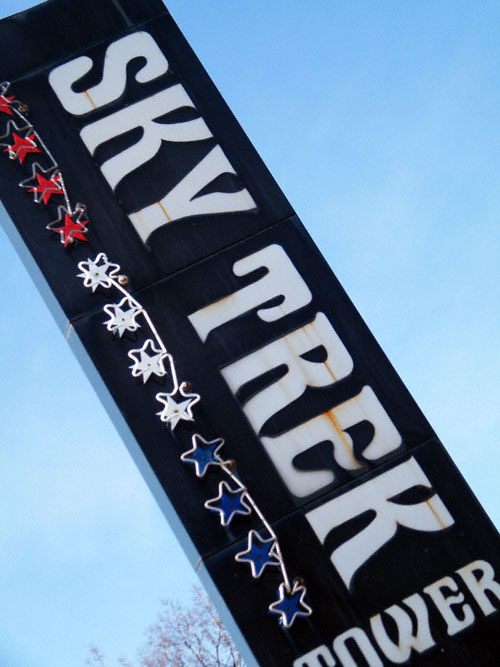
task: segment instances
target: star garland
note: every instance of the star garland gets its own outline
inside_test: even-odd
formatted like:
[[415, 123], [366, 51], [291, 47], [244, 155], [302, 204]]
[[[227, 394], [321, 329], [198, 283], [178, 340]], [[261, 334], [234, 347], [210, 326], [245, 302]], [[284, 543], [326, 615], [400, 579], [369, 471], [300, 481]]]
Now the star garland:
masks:
[[[280, 615], [279, 622], [288, 629], [297, 618], [309, 616], [313, 611], [304, 601], [306, 590], [298, 579], [290, 582], [276, 533], [267, 521], [246, 487], [234, 471], [234, 462], [223, 458], [221, 451], [225, 443], [221, 437], [209, 441], [197, 432], [192, 437], [192, 447], [180, 454], [180, 461], [191, 466], [196, 476], [201, 478], [210, 470], [219, 470], [229, 478], [231, 484], [224, 480], [219, 482], [217, 496], [206, 501], [203, 507], [218, 516], [221, 525], [226, 528], [239, 516], [257, 515], [264, 527], [260, 532], [252, 529], [248, 534], [247, 549], [236, 554], [235, 559], [238, 563], [249, 564], [252, 578], [259, 579], [267, 568], [280, 568], [282, 581], [278, 588], [278, 599], [268, 606], [269, 613]], [[124, 296], [118, 303], [104, 305], [103, 310], [111, 318], [103, 323], [110, 332], [120, 337], [127, 331], [134, 332], [142, 325], [136, 320], [141, 316], [152, 337], [146, 338], [142, 347], [128, 351], [128, 357], [134, 362], [130, 367], [132, 377], [140, 377], [145, 384], [154, 375], [161, 377], [168, 375], [173, 385], [169, 391], [156, 393], [155, 399], [164, 406], [156, 415], [173, 431], [184, 422], [195, 422], [193, 409], [201, 400], [201, 395], [190, 390], [190, 383], [186, 381], [179, 382], [174, 358], [167, 350], [148, 313], [141, 305], [118, 281], [119, 265], [109, 262], [105, 253], [99, 253], [96, 258], [80, 262], [78, 266], [85, 287], [95, 290], [99, 287], [108, 288], [113, 287]]]
[[[263, 527], [259, 531], [249, 530], [246, 549], [236, 554], [236, 561], [250, 566], [251, 577], [259, 579], [266, 569], [279, 568], [282, 580], [278, 587], [278, 599], [268, 605], [268, 613], [280, 615], [279, 623], [288, 629], [297, 618], [311, 616], [312, 610], [305, 601], [306, 589], [299, 578], [290, 581], [276, 534], [244, 484], [235, 472], [235, 462], [224, 458], [220, 452], [225, 443], [221, 437], [207, 441], [199, 432], [192, 435], [192, 447], [180, 455], [180, 460], [191, 467], [196, 476], [201, 478], [210, 470], [222, 472], [229, 481], [219, 481], [217, 496], [206, 501], [203, 506], [218, 517], [221, 525], [226, 528], [239, 516], [256, 515]], [[119, 290], [123, 298], [117, 303], [106, 304], [102, 309], [109, 318], [103, 323], [111, 334], [120, 338], [127, 332], [136, 332], [141, 326], [139, 317], [150, 334], [140, 348], [128, 350], [128, 358], [134, 362], [129, 368], [133, 378], [141, 378], [144, 385], [153, 376], [162, 378], [167, 375], [173, 383], [170, 391], [157, 393], [155, 399], [164, 406], [156, 415], [173, 431], [184, 422], [195, 422], [193, 409], [201, 400], [201, 395], [191, 391], [191, 384], [186, 381], [179, 382], [174, 358], [167, 350], [148, 313], [119, 280], [120, 266], [109, 261], [105, 253], [100, 251], [95, 258], [78, 262], [78, 277], [83, 279], [83, 285], [94, 292], [99, 288]], [[85, 214], [86, 208], [82, 203], [71, 205], [62, 174], [54, 158], [38, 133], [27, 118], [28, 107], [8, 93], [11, 84], [4, 82], [0, 84], [0, 121], [6, 116], [5, 134], [0, 134], [0, 146], [10, 159], [30, 172], [18, 185], [33, 196], [33, 202], [48, 208], [52, 203], [52, 196], [58, 203], [56, 211], [57, 218], [45, 226], [47, 230], [59, 234], [59, 239], [64, 248], [73, 247], [79, 242], [87, 242], [88, 224]]]
[[0, 152], [4, 153], [22, 169], [29, 170], [29, 174], [18, 185], [32, 195], [35, 203], [50, 207], [53, 197], [60, 202], [60, 197], [64, 198], [64, 206], [58, 205], [56, 219], [45, 226], [47, 230], [57, 233], [64, 248], [75, 245], [79, 242], [87, 242], [88, 220], [84, 219], [85, 206], [81, 203], [71, 204], [63, 177], [56, 161], [43, 140], [27, 117], [28, 107], [8, 93], [10, 86], [10, 82], [2, 82], [0, 86], [0, 121], [6, 120], [3, 134], [0, 134]]

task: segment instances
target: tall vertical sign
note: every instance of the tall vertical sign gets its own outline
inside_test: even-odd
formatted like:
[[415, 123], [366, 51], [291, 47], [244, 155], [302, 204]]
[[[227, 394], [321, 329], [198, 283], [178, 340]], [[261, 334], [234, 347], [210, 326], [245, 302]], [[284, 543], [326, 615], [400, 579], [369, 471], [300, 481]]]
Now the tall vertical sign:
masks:
[[0, 102], [2, 200], [13, 222], [8, 229], [40, 282], [126, 442], [194, 564], [198, 565], [243, 649], [247, 663], [266, 666], [496, 665], [500, 659], [497, 635], [500, 601], [500, 543], [498, 535], [428, 424], [159, 0], [51, 0], [0, 23], [2, 83]]

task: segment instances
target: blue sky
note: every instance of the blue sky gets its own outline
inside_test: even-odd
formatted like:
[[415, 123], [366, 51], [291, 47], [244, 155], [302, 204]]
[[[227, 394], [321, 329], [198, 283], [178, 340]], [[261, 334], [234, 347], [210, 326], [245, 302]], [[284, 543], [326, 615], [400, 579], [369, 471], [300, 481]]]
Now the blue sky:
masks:
[[[169, 9], [383, 348], [492, 519], [500, 526], [499, 478], [500, 276], [500, 161], [498, 23], [500, 8], [497, 2], [430, 2], [295, 0], [241, 2], [192, 0], [171, 0]], [[3, 298], [0, 303], [3, 395], [0, 403], [2, 538], [0, 554], [0, 664], [12, 667], [65, 667], [82, 664], [92, 641], [100, 645], [112, 665], [119, 655], [133, 656], [146, 628], [154, 619], [161, 597], [187, 598], [194, 575], [124, 447], [4, 233], [0, 232]], [[31, 1], [2, 0], [1, 16], [29, 7]]]

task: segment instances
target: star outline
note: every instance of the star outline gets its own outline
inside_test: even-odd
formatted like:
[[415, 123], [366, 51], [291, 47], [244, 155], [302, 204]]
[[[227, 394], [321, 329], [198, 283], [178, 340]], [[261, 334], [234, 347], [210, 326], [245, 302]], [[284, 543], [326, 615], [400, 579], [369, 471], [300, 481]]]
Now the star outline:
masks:
[[[219, 493], [217, 497], [207, 500], [204, 504], [205, 508], [213, 512], [219, 512], [221, 525], [227, 528], [236, 514], [247, 516], [252, 513], [252, 508], [245, 499], [247, 492], [246, 488], [233, 489], [227, 482], [221, 481], [218, 486]], [[230, 508], [229, 513], [224, 508], [224, 501], [232, 497], [239, 497], [239, 504], [240, 508]], [[222, 502], [222, 506], [217, 508], [217, 504]]]
[[[128, 357], [134, 361], [134, 364], [130, 366], [132, 376], [137, 377], [142, 376], [144, 385], [153, 373], [162, 378], [167, 372], [163, 364], [163, 360], [169, 356], [163, 349], [156, 348], [153, 340], [148, 337], [141, 348], [133, 349], [128, 352]], [[153, 360], [157, 367], [156, 371], [146, 364], [148, 360]], [[146, 351], [149, 346], [154, 355], [150, 356]], [[147, 367], [143, 367], [145, 363]]]
[[57, 165], [52, 165], [46, 169], [41, 166], [39, 162], [32, 163], [32, 175], [19, 183], [19, 187], [28, 190], [29, 193], [33, 193], [33, 198], [35, 203], [39, 204], [43, 201], [46, 206], [49, 203], [50, 197], [57, 194], [64, 196], [65, 192], [62, 182], [62, 175]]
[[8, 153], [9, 159], [14, 160], [18, 159], [20, 164], [22, 165], [27, 155], [31, 153], [42, 153], [42, 150], [38, 146], [36, 140], [38, 137], [32, 126], [28, 126], [26, 130], [17, 130], [20, 132], [26, 132], [25, 136], [21, 136], [12, 130], [11, 134], [14, 144], [2, 143], [5, 147], [4, 152]]
[[120, 265], [109, 262], [106, 253], [100, 252], [93, 261], [89, 258], [85, 261], [79, 262], [77, 266], [82, 272], [76, 275], [83, 279], [85, 288], [91, 287], [93, 293], [99, 286], [110, 288], [113, 284], [113, 279], [120, 269]]
[[8, 97], [6, 94], [8, 92], [6, 88], [0, 95], [0, 112], [4, 113], [8, 115], [14, 115], [12, 109], [16, 100], [15, 101], [15, 96]]
[[[66, 247], [77, 240], [89, 242], [85, 235], [88, 231], [88, 220], [80, 220], [85, 211], [77, 206], [74, 212], [68, 211], [66, 206], [57, 206], [58, 218], [47, 225], [46, 229], [60, 234], [60, 242]], [[64, 219], [63, 227], [55, 227], [55, 225], [62, 223]]]
[[[311, 615], [313, 611], [311, 607], [303, 600], [306, 593], [306, 588], [295, 580], [291, 591], [287, 593], [286, 589], [286, 585], [283, 581], [278, 588], [279, 599], [269, 605], [268, 609], [270, 613], [281, 614], [279, 621], [285, 628], [290, 628], [296, 617], [307, 617]], [[296, 608], [291, 610], [286, 605], [286, 600], [290, 600], [292, 604], [296, 604]], [[303, 606], [302, 610], [298, 609], [298, 605]], [[299, 591], [301, 595], [298, 597]]]
[[[111, 318], [104, 323], [110, 332], [116, 334], [121, 338], [124, 332], [127, 331], [133, 332], [142, 326], [135, 321], [136, 317], [142, 313], [143, 309], [134, 304], [128, 296], [126, 296], [117, 304], [107, 304], [102, 308]], [[117, 310], [123, 315], [130, 313], [129, 318], [131, 319], [127, 324], [127, 318], [122, 316], [122, 325], [117, 322], [118, 315]], [[126, 304], [130, 307], [124, 312], [122, 308]]]
[[[257, 531], [252, 529], [248, 535], [248, 548], [244, 551], [237, 553], [235, 559], [237, 562], [250, 564], [252, 578], [259, 579], [267, 566], [280, 566], [280, 562], [276, 544], [277, 540], [274, 536], [268, 539], [263, 539]], [[254, 538], [263, 545], [273, 543], [267, 552], [267, 557], [271, 556], [277, 560], [267, 560], [263, 563], [261, 563], [258, 570], [254, 559], [250, 558], [245, 558], [246, 554], [250, 556], [255, 547], [254, 542]]]
[[7, 142], [9, 138], [16, 132], [19, 133], [31, 131], [35, 130], [32, 124], [28, 122], [23, 125], [19, 125], [17, 121], [13, 119], [9, 119], [6, 126], [6, 132], [0, 135], [0, 146], [7, 147], [10, 145]]
[[[161, 392], [157, 393], [155, 398], [164, 405], [163, 409], [156, 413], [160, 418], [161, 421], [169, 425], [172, 431], [175, 429], [179, 421], [194, 421], [192, 410], [193, 406], [200, 401], [201, 397], [199, 394], [187, 392], [183, 383], [172, 392]], [[173, 397], [179, 394], [188, 400], [177, 402]], [[179, 406], [186, 406], [179, 410]]]
[[[194, 464], [196, 477], [202, 478], [210, 465], [215, 465], [219, 466], [223, 461], [222, 459], [218, 460], [214, 457], [218, 456], [218, 452], [225, 443], [224, 438], [216, 438], [213, 440], [206, 440], [199, 434], [194, 434], [192, 437], [192, 443], [193, 447], [182, 454], [180, 458], [183, 462]], [[200, 462], [200, 460], [189, 455], [195, 455], [199, 449], [211, 449], [203, 445], [215, 445], [210, 453], [212, 460], [204, 461]], [[201, 447], [198, 442], [201, 441]]]
[[[35, 161], [31, 166], [31, 175], [23, 180], [19, 183], [19, 187], [26, 189], [30, 192], [32, 191], [31, 188], [36, 185], [37, 177], [38, 174], [41, 174], [45, 176], [48, 176], [59, 170], [58, 169], [58, 165], [54, 163], [47, 167], [46, 168], [41, 165], [39, 161]], [[39, 197], [37, 202], [36, 193], [34, 193], [34, 199], [38, 204], [41, 197]]]

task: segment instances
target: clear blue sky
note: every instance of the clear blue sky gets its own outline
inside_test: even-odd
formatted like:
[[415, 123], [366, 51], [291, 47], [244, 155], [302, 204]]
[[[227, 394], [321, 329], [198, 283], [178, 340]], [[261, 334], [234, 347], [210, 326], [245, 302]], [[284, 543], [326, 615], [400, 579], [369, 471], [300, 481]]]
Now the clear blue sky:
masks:
[[[498, 2], [315, 0], [246, 1], [171, 0], [169, 9], [384, 349], [493, 520], [500, 526], [499, 476], [500, 281], [500, 145], [498, 29], [500, 10]], [[0, 232], [2, 252], [0, 326], [2, 369], [0, 494], [2, 531], [0, 558], [0, 665], [8, 667], [70, 667], [82, 665], [90, 643], [98, 642], [113, 666], [118, 655], [133, 657], [145, 629], [154, 619], [161, 597], [187, 598], [194, 576], [137, 471], [3, 232]], [[2, 0], [1, 16], [29, 7], [30, 1]]]

